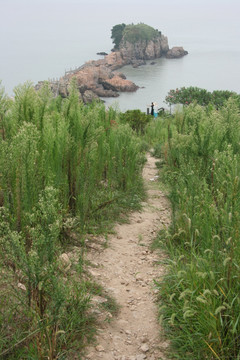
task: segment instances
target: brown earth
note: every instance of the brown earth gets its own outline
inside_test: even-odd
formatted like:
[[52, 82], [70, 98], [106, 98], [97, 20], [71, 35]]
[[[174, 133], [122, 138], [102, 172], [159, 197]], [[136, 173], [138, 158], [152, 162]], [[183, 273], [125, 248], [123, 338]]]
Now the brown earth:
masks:
[[165, 270], [163, 266], [158, 263], [160, 259], [165, 254], [160, 255], [151, 251], [150, 246], [159, 229], [166, 227], [170, 224], [170, 207], [166, 197], [157, 184], [157, 171], [154, 158], [148, 155], [146, 164], [143, 171], [143, 175], [147, 189], [148, 199], [143, 205], [142, 211], [131, 213], [128, 224], [116, 224], [115, 229], [115, 235], [109, 236], [108, 247], [104, 249], [100, 247], [92, 248], [86, 256], [93, 266], [89, 266], [89, 272], [106, 290], [108, 294], [114, 297], [121, 308], [116, 317], [98, 310], [98, 305], [107, 301], [104, 297], [96, 295], [93, 299], [95, 312], [99, 319], [99, 326], [96, 344], [87, 350], [84, 360], [96, 359], [111, 360], [166, 360], [166, 350], [169, 342], [164, 339], [163, 332], [157, 320], [158, 312], [156, 300], [157, 291], [154, 287], [154, 279], [160, 280]]

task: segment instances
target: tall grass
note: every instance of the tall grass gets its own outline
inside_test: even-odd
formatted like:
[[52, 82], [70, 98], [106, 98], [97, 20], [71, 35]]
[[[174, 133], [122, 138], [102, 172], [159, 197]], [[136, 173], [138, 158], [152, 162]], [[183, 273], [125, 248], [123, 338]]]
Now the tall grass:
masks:
[[[141, 187], [140, 172], [142, 160], [138, 150], [140, 143], [128, 126], [119, 124], [117, 114], [114, 110], [105, 111], [103, 104], [97, 104], [86, 107], [79, 102], [77, 92], [72, 88], [71, 94], [68, 99], [51, 99], [46, 87], [41, 93], [36, 94], [29, 83], [15, 90], [16, 96], [2, 121], [4, 134], [1, 144], [1, 185], [4, 204], [9, 210], [16, 229], [21, 230], [24, 225], [24, 211], [30, 211], [38, 199], [39, 193], [47, 186], [52, 186], [59, 190], [59, 198], [65, 209], [69, 210], [73, 216], [78, 216], [83, 226], [94, 211], [104, 202], [111, 199], [122, 190], [126, 192], [130, 189]], [[138, 172], [138, 176], [133, 176], [134, 171]]]
[[240, 243], [239, 239], [240, 217], [240, 199], [239, 195], [240, 159], [239, 151], [240, 125], [240, 117], [238, 105], [232, 98], [227, 104], [218, 111], [193, 105], [185, 109], [173, 119], [174, 130], [165, 145], [165, 158], [164, 179], [170, 187], [170, 198], [172, 205], [172, 225], [168, 232], [162, 232], [159, 236], [158, 242], [168, 250], [169, 257], [166, 275], [162, 282], [158, 283], [161, 299], [160, 318], [165, 326], [167, 334], [172, 340], [174, 358], [183, 359], [207, 359], [236, 360], [240, 358], [240, 299], [239, 295], [240, 273]]
[[61, 257], [66, 231], [73, 231], [70, 224], [77, 224], [77, 231], [81, 234], [92, 231], [101, 226], [102, 218], [111, 218], [116, 210], [137, 206], [143, 193], [141, 174], [143, 158], [139, 151], [140, 142], [128, 125], [122, 125], [118, 120], [119, 115], [112, 109], [106, 112], [104, 105], [97, 103], [86, 106], [79, 102], [78, 93], [73, 82], [70, 91], [70, 95], [68, 99], [53, 98], [46, 85], [40, 92], [36, 93], [31, 84], [27, 83], [16, 88], [14, 100], [9, 100], [1, 91], [0, 96], [1, 109], [0, 114], [0, 241], [0, 263], [2, 274], [1, 287], [10, 295], [10, 311], [6, 311], [5, 296], [0, 303], [0, 320], [1, 324], [0, 343], [0, 356], [19, 358], [54, 359], [68, 352], [71, 346], [71, 342], [77, 339], [82, 346], [90, 330], [91, 322], [88, 312], [90, 296], [81, 275], [83, 259], [79, 258], [79, 264], [70, 264], [71, 271], [67, 270]]

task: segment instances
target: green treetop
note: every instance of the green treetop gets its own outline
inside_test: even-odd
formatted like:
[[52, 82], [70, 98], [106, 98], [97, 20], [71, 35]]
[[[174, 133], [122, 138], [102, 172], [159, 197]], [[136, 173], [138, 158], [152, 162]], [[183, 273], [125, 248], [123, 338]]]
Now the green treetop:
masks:
[[122, 24], [115, 25], [112, 29], [112, 34], [111, 38], [113, 39], [113, 43], [115, 44], [114, 48], [118, 50], [120, 43], [122, 39], [131, 43], [134, 43], [138, 41], [149, 41], [161, 36], [161, 33], [157, 30], [150, 26], [143, 23], [140, 23], [135, 25], [133, 24], [128, 25]]
[[116, 49], [118, 49], [123, 36], [123, 32], [126, 26], [123, 22], [122, 24], [115, 25], [112, 29], [112, 34], [111, 38], [113, 39], [114, 47]]

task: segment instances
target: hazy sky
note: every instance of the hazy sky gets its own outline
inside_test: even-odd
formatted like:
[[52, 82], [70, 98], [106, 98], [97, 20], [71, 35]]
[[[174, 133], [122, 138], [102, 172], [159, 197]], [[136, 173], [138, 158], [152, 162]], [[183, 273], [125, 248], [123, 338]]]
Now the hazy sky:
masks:
[[0, 77], [3, 81], [4, 86], [8, 89], [13, 87], [13, 83], [17, 84], [28, 79], [35, 81], [51, 76], [58, 76], [62, 74], [64, 67], [78, 66], [93, 57], [97, 51], [110, 51], [112, 44], [110, 37], [112, 26], [119, 23], [134, 23], [143, 22], [161, 30], [168, 37], [170, 46], [179, 45], [188, 46], [188, 39], [196, 39], [196, 45], [205, 39], [209, 42], [209, 47], [214, 41], [214, 46], [221, 46], [222, 38], [226, 47], [229, 41], [239, 49], [239, 43], [240, 31], [239, 27], [240, 5], [240, 0], [0, 0], [0, 47], [1, 51], [0, 62]]

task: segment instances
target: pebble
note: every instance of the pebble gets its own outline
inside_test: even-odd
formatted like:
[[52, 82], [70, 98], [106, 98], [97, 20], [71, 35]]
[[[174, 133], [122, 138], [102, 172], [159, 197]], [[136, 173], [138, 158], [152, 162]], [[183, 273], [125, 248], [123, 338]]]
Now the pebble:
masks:
[[106, 303], [108, 301], [107, 299], [97, 295], [96, 295], [92, 297], [92, 302], [98, 304]]
[[136, 281], [143, 281], [143, 276], [141, 274], [137, 274], [136, 277]]
[[65, 253], [64, 253], [60, 255], [59, 260], [61, 264], [61, 267], [66, 271], [68, 271], [69, 270], [71, 266], [71, 262], [68, 255]]
[[140, 340], [141, 340], [141, 341], [143, 344], [148, 342], [148, 338], [147, 335], [143, 335]]
[[101, 313], [101, 311], [97, 309], [92, 309], [91, 313], [94, 315], [100, 315]]
[[97, 351], [100, 352], [104, 352], [105, 350], [102, 345], [97, 345], [96, 348]]
[[24, 284], [20, 283], [17, 284], [19, 285], [17, 285], [19, 289], [26, 291], [26, 286]]
[[147, 358], [148, 357], [144, 354], [140, 354], [142, 355], [137, 355], [135, 359], [136, 360], [143, 360]]
[[96, 353], [92, 352], [86, 356], [86, 360], [90, 359], [88, 360], [93, 359], [94, 359], [95, 355], [95, 354]]
[[141, 349], [140, 347], [141, 351], [145, 353], [149, 351], [149, 347], [148, 344], [144, 343], [141, 347]]
[[98, 267], [100, 265], [96, 262], [92, 262], [92, 264], [94, 267]]
[[90, 269], [89, 272], [92, 276], [100, 277], [101, 275], [101, 274], [96, 272], [96, 271]]

